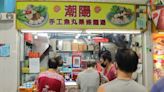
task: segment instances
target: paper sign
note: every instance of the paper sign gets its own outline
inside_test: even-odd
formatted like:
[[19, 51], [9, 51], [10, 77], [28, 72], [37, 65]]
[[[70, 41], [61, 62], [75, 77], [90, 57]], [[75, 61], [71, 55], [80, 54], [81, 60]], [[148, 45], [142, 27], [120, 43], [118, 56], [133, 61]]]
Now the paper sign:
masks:
[[146, 29], [146, 24], [147, 20], [146, 22], [146, 17], [138, 17], [137, 20], [137, 29], [143, 28], [141, 29]]
[[40, 71], [40, 59], [38, 58], [30, 58], [29, 61], [29, 73], [39, 73]]
[[73, 65], [73, 67], [79, 68], [80, 66], [81, 60], [80, 56], [74, 56], [72, 57], [73, 61], [72, 59]]
[[9, 57], [10, 55], [10, 45], [8, 44], [0, 44], [0, 57]]

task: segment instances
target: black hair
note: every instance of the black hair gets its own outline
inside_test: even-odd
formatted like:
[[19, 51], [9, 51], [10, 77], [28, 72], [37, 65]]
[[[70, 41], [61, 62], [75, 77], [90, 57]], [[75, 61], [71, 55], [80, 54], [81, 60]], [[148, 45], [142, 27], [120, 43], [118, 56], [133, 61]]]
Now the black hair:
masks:
[[102, 50], [101, 51], [100, 50], [98, 54], [99, 58], [101, 58], [101, 55], [105, 52], [107, 52]]
[[54, 58], [57, 62], [58, 60], [58, 66], [63, 66], [63, 61], [61, 56], [58, 56]]
[[59, 67], [63, 65], [62, 57], [60, 56], [56, 56], [58, 57], [50, 58], [48, 61], [48, 67], [50, 68], [57, 69]]
[[95, 67], [96, 63], [96, 61], [91, 61], [91, 60], [87, 62], [87, 67]]
[[52, 58], [48, 60], [48, 67], [53, 69], [57, 69], [59, 64], [60, 63], [53, 58]]
[[108, 60], [108, 62], [112, 62], [111, 52], [107, 50], [105, 51], [101, 54], [101, 58], [105, 61], [106, 60]]
[[122, 48], [123, 49], [118, 49], [115, 57], [116, 61], [117, 64], [119, 69], [123, 71], [128, 73], [132, 73], [136, 71], [137, 70], [138, 60], [139, 58], [136, 52], [130, 49]]

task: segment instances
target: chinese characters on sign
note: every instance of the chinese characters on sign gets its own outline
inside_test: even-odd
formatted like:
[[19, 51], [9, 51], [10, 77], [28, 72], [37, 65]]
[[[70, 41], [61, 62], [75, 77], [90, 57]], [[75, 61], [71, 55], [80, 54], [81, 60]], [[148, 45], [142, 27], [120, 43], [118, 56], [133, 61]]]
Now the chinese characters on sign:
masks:
[[91, 13], [90, 9], [90, 6], [79, 6], [79, 17], [90, 17], [90, 11]]
[[[65, 6], [65, 12], [66, 10], [65, 17], [77, 17], [77, 6], [73, 5], [68, 5], [70, 6]], [[91, 13], [90, 7], [91, 6], [79, 6], [79, 17], [90, 17], [90, 11]]]
[[[91, 16], [91, 7], [89, 6], [83, 5], [79, 5], [78, 7], [75, 5], [69, 5], [65, 6], [65, 19], [49, 19], [49, 24], [52, 25], [102, 25], [102, 26], [106, 25], [106, 20], [104, 19], [94, 19], [90, 18]], [[81, 19], [77, 19], [77, 17], [79, 18]]]
[[66, 16], [72, 17], [76, 17], [77, 13], [76, 14], [77, 10], [77, 9], [75, 5], [71, 6], [70, 4], [69, 6], [65, 6], [65, 10], [66, 12], [65, 16], [68, 17]]
[[99, 19], [101, 20], [96, 19], [92, 20], [93, 19], [49, 19], [50, 26], [51, 25], [106, 25], [106, 20], [104, 19]]

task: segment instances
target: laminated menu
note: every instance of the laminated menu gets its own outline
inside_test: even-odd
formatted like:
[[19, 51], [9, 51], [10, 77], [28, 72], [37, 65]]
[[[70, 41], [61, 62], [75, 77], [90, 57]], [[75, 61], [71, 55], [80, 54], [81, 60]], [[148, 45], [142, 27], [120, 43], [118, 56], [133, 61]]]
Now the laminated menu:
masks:
[[29, 73], [39, 73], [40, 71], [40, 59], [38, 58], [30, 58], [29, 61]]

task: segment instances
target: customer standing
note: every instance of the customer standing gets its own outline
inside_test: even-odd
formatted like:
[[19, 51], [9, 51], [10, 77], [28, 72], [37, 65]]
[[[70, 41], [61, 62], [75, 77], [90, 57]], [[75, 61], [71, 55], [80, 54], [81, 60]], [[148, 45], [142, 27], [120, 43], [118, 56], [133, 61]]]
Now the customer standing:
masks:
[[55, 57], [56, 58], [53, 58], [49, 59], [48, 64], [49, 69], [45, 72], [39, 74], [38, 79], [37, 77], [36, 82], [37, 92], [65, 92], [65, 84], [63, 76], [59, 75], [57, 68], [58, 70], [58, 66], [62, 65], [63, 61], [62, 62], [62, 57], [56, 54]]
[[107, 50], [101, 54], [100, 59], [101, 65], [104, 69], [104, 74], [108, 79], [110, 81], [116, 78], [116, 69], [114, 64], [113, 64], [110, 51], [107, 51]]
[[99, 86], [101, 84], [100, 82], [102, 81], [106, 81], [107, 83], [107, 78], [104, 78], [106, 77], [102, 75], [104, 74], [102, 74], [97, 71], [95, 65], [96, 67], [96, 61], [94, 60], [89, 60], [87, 63], [87, 69], [82, 72], [78, 74], [77, 81], [78, 86], [80, 90], [80, 92], [97, 92], [97, 90]]
[[154, 84], [151, 90], [151, 92], [164, 92], [164, 78], [162, 78], [155, 84]]
[[117, 65], [116, 63], [117, 69], [117, 78], [114, 80], [99, 87], [98, 92], [146, 92], [146, 91], [145, 87], [144, 87], [136, 82], [132, 79], [132, 73], [136, 71], [138, 63], [138, 59], [139, 59], [136, 53], [137, 52], [135, 52], [130, 49], [118, 49], [117, 53], [116, 54], [116, 61]]

